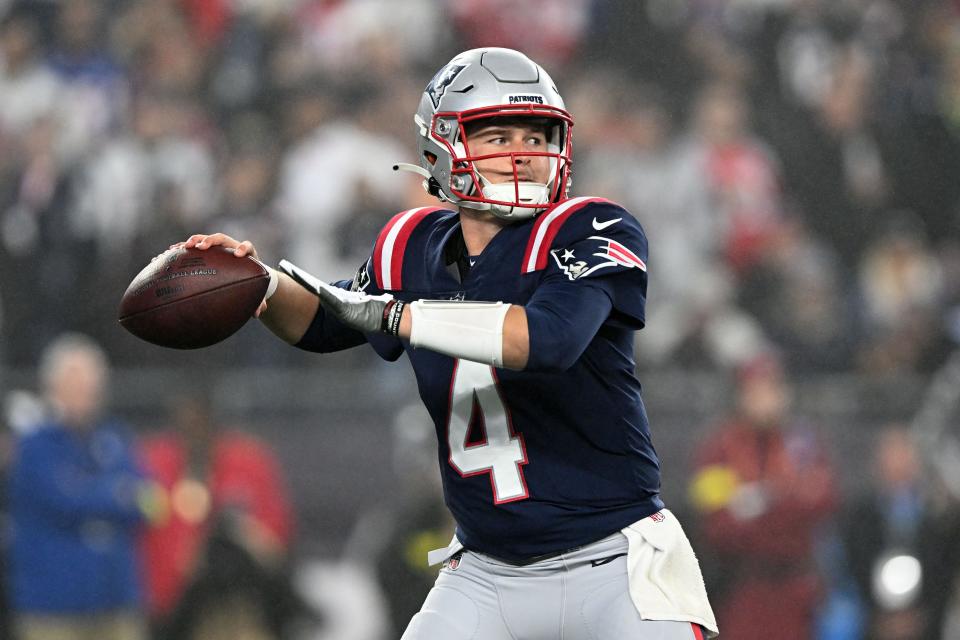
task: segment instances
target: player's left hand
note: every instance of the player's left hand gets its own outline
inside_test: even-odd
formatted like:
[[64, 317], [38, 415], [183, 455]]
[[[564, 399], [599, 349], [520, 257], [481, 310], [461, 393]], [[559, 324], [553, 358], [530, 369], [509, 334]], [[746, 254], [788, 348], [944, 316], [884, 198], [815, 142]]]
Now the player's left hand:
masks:
[[373, 296], [361, 292], [349, 291], [329, 285], [286, 260], [279, 262], [279, 269], [290, 276], [301, 285], [318, 296], [323, 307], [344, 324], [363, 333], [374, 333], [382, 330], [385, 306], [394, 298], [389, 294]]

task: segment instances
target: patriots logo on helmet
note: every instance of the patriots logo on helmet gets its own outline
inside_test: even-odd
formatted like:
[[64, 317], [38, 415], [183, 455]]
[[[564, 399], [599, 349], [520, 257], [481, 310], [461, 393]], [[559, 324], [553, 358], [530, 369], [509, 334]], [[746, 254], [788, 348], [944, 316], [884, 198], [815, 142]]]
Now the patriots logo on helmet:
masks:
[[558, 266], [571, 281], [591, 274], [598, 270], [609, 267], [620, 266], [630, 268], [637, 268], [646, 272], [646, 264], [636, 254], [621, 243], [613, 239], [590, 235], [589, 239], [597, 242], [596, 246], [592, 248], [591, 254], [584, 259], [578, 259], [574, 252], [570, 248], [552, 250], [551, 255]]
[[449, 64], [440, 71], [433, 79], [426, 88], [426, 92], [430, 97], [435, 110], [439, 107], [439, 103], [447, 88], [455, 79], [468, 65], [460, 64]]

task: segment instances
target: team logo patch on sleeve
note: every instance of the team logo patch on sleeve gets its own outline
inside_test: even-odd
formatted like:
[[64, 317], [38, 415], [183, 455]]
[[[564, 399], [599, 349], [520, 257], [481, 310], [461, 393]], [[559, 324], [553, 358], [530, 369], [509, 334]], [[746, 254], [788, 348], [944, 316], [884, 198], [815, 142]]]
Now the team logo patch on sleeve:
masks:
[[605, 244], [601, 251], [592, 255], [609, 258], [613, 262], [622, 266], [630, 268], [638, 268], [646, 273], [647, 268], [645, 262], [624, 245], [614, 240], [597, 236], [591, 236], [590, 239], [599, 241]]
[[557, 249], [550, 252], [558, 266], [570, 280], [574, 280], [584, 274], [588, 268], [587, 262], [583, 260], [577, 260], [574, 252], [569, 249]]
[[596, 236], [590, 236], [587, 242], [579, 243], [575, 251], [569, 248], [551, 250], [550, 254], [563, 273], [571, 280], [587, 276], [601, 269], [618, 266], [629, 268], [638, 268], [646, 273], [646, 264], [635, 253], [619, 242], [612, 239]]
[[363, 263], [358, 270], [355, 275], [350, 289], [355, 292], [361, 292], [366, 290], [371, 281], [368, 268], [370, 262], [369, 260]]

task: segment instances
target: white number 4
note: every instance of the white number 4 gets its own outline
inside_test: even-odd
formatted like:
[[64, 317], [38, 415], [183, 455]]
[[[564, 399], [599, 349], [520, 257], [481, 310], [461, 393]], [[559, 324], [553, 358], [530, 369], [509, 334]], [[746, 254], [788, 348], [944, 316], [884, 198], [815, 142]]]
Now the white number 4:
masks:
[[[528, 498], [528, 492], [521, 468], [527, 461], [522, 436], [513, 433], [509, 410], [501, 398], [493, 368], [487, 365], [459, 359], [455, 364], [450, 401], [450, 416], [447, 429], [450, 454], [449, 463], [464, 477], [490, 472], [495, 504], [499, 504]], [[479, 407], [485, 434], [484, 442], [467, 445], [471, 420], [475, 413], [475, 406]]]

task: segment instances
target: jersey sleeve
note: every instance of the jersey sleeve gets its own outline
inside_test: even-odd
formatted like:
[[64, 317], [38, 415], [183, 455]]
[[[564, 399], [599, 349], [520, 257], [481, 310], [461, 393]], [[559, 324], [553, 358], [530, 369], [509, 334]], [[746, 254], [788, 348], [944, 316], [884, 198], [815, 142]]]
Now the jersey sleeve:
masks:
[[[372, 295], [379, 295], [387, 292], [400, 296], [400, 292], [407, 289], [410, 278], [417, 279], [416, 260], [405, 260], [405, 256], [416, 254], [430, 229], [430, 224], [421, 224], [455, 213], [440, 207], [420, 207], [403, 211], [393, 216], [380, 231], [372, 249], [371, 256], [358, 270], [352, 281], [340, 281], [332, 284], [344, 289], [363, 292]], [[334, 318], [326, 315], [321, 306], [305, 334], [296, 346], [303, 349], [321, 352], [337, 351], [368, 342], [382, 358], [391, 361], [398, 359], [403, 352], [403, 344], [397, 338], [383, 334], [363, 334], [343, 325]]]
[[541, 249], [545, 256], [542, 281], [544, 285], [560, 283], [573, 287], [589, 286], [599, 288], [607, 294], [612, 305], [610, 322], [627, 328], [640, 329], [644, 326], [647, 289], [647, 270], [648, 242], [641, 225], [627, 210], [609, 201], [600, 201], [589, 205], [578, 211], [563, 223], [548, 246]]
[[[338, 351], [357, 346], [366, 342], [385, 360], [394, 361], [399, 358], [403, 351], [402, 343], [394, 337], [383, 334], [364, 334], [343, 324], [333, 316], [326, 313], [321, 304], [308, 329], [295, 346], [308, 351], [326, 353]], [[331, 284], [345, 290], [362, 291], [375, 296], [383, 293], [372, 279], [372, 258], [361, 266], [352, 280], [341, 280]]]
[[555, 280], [540, 287], [525, 307], [529, 339], [529, 352], [526, 371], [566, 371], [581, 356], [609, 316], [612, 307], [608, 296], [602, 287], [590, 285], [573, 287]]
[[[563, 222], [561, 228], [553, 230], [549, 243], [540, 248], [541, 277], [535, 292], [525, 307], [530, 341], [529, 370], [564, 370], [572, 366], [605, 324], [625, 329], [641, 329], [645, 320], [647, 240], [638, 222], [623, 208], [605, 201], [583, 209]], [[535, 252], [528, 252], [531, 266], [538, 257]]]

